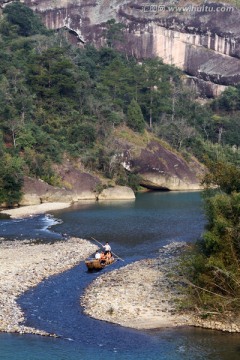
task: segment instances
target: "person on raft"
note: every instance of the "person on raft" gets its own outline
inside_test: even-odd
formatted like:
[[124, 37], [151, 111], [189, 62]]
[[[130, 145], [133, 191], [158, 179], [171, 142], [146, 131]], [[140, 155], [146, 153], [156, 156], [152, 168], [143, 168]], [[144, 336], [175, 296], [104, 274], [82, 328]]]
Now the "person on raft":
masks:
[[106, 255], [110, 253], [112, 257], [111, 251], [111, 247], [107, 241], [104, 246], [103, 244], [104, 251], [105, 249], [104, 254]]
[[106, 262], [106, 258], [107, 258], [104, 254], [104, 252], [101, 252], [101, 253], [97, 250], [95, 254], [95, 259], [100, 261], [101, 264], [104, 264]]
[[107, 256], [103, 253], [105, 252], [101, 252], [100, 257], [100, 261], [101, 263], [105, 263], [107, 258]]
[[97, 250], [96, 250], [95, 254], [95, 258], [96, 260], [100, 260], [101, 256], [100, 252]]

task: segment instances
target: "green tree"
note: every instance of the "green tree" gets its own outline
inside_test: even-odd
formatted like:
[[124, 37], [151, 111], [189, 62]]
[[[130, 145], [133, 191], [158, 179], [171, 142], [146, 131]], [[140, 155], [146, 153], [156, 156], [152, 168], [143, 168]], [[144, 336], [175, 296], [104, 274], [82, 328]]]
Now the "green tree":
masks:
[[205, 195], [205, 206], [207, 221], [207, 228], [201, 240], [199, 240], [196, 246], [196, 253], [189, 256], [186, 264], [185, 273], [191, 288], [189, 288], [193, 304], [205, 312], [217, 311], [224, 312], [229, 310], [239, 313], [240, 309], [240, 204], [240, 182], [239, 180], [240, 170], [231, 164], [217, 163], [211, 162], [209, 168], [209, 172], [205, 177], [204, 182], [208, 187], [215, 185], [219, 189], [209, 192], [209, 189]]
[[133, 99], [129, 105], [128, 107], [127, 114], [127, 125], [134, 130], [141, 133], [142, 132], [143, 132], [145, 127], [145, 123], [141, 109], [139, 105], [135, 99]]
[[96, 139], [96, 131], [94, 127], [91, 125], [86, 123], [80, 124], [82, 123], [78, 124], [77, 124], [72, 127], [71, 126], [69, 137], [70, 149], [75, 150], [81, 151], [85, 149], [93, 147], [94, 143]]
[[40, 55], [36, 54], [32, 59], [32, 65], [30, 66], [29, 77], [29, 83], [37, 94], [43, 98], [48, 99], [52, 104], [56, 101], [62, 101], [61, 97], [65, 96], [70, 97], [75, 95], [76, 88], [76, 84], [72, 70], [73, 68], [73, 64], [66, 56], [63, 49], [57, 48], [49, 48]]
[[24, 5], [19, 2], [13, 2], [8, 5], [4, 8], [3, 12], [6, 16], [10, 24], [15, 25], [16, 25], [18, 30], [17, 30], [19, 35], [24, 36], [28, 36], [33, 35], [39, 33], [46, 33], [46, 29], [41, 22], [39, 18], [31, 9]]
[[134, 74], [132, 68], [120, 58], [116, 58], [108, 66], [104, 68], [101, 74], [101, 82], [105, 87], [105, 91], [107, 91], [113, 99], [114, 103], [120, 106], [125, 110], [127, 105], [128, 105], [133, 97], [135, 97], [135, 83]]
[[0, 203], [5, 203], [10, 206], [18, 203], [22, 195], [21, 190], [23, 182], [23, 163], [21, 159], [17, 157], [13, 157], [8, 154], [4, 154], [0, 159]]
[[118, 42], [123, 42], [124, 37], [123, 33], [123, 29], [127, 27], [122, 23], [116, 23], [115, 19], [110, 19], [112, 20], [108, 20], [106, 24], [107, 29], [105, 33], [107, 44], [110, 47], [116, 46]]
[[3, 134], [1, 130], [0, 132], [0, 157], [2, 157], [4, 153], [5, 149], [3, 138]]
[[240, 110], [240, 87], [235, 87], [229, 86], [221, 95], [220, 97], [213, 101], [212, 107], [216, 110], [231, 111]]
[[139, 100], [138, 101], [140, 105], [146, 120], [149, 124], [149, 128], [153, 128], [153, 123], [159, 121], [162, 113], [171, 113], [172, 106], [171, 101], [171, 96], [170, 75], [168, 72], [168, 66], [164, 65], [160, 59], [156, 58], [154, 59], [146, 60], [142, 65], [142, 86], [140, 90]]
[[208, 189], [216, 186], [221, 190], [227, 194], [230, 194], [234, 192], [240, 192], [240, 169], [233, 164], [227, 163], [221, 161], [215, 162], [208, 159], [206, 163], [208, 167], [208, 171], [203, 180], [203, 185], [205, 185]]

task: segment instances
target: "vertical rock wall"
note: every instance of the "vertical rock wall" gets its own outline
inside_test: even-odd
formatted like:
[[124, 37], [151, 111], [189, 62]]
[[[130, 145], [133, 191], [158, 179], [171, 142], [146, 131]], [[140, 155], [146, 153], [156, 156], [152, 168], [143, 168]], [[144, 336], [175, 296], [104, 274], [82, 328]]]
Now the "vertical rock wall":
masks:
[[201, 11], [181, 12], [175, 12], [165, 11], [161, 12], [143, 11], [143, 4], [149, 2], [142, 0], [20, 0], [41, 15], [48, 28], [55, 29], [65, 27], [76, 33], [81, 42], [90, 42], [98, 46], [104, 45], [103, 31], [107, 21], [113, 18], [118, 22], [122, 22], [126, 24], [124, 43], [117, 44], [118, 48], [139, 58], [158, 56], [166, 63], [175, 65], [183, 70], [189, 75], [202, 82], [212, 83], [212, 95], [217, 95], [229, 84], [234, 85], [240, 82], [240, 10], [235, 8], [218, 12], [217, 7], [224, 5], [217, 3], [204, 3], [212, 7], [212, 12]]

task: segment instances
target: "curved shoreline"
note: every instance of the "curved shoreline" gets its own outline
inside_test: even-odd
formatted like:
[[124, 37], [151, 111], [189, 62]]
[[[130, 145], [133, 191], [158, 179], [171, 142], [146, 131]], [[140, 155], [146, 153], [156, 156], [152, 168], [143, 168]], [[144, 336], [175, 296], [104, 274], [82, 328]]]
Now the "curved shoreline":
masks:
[[234, 316], [229, 315], [223, 319], [219, 320], [219, 316], [209, 319], [205, 319], [195, 312], [181, 312], [178, 307], [179, 301], [184, 301], [185, 296], [181, 290], [181, 283], [175, 269], [177, 265], [182, 248], [187, 244], [179, 243], [173, 243], [162, 248], [157, 259], [148, 259], [142, 260], [105, 274], [99, 277], [88, 286], [80, 300], [86, 314], [96, 319], [115, 323], [127, 327], [138, 329], [149, 329], [184, 326], [193, 326], [229, 332], [240, 332], [240, 323]]
[[73, 237], [60, 242], [56, 242], [52, 244], [36, 244], [31, 241], [2, 241], [0, 244], [0, 332], [11, 332], [36, 334], [50, 336], [47, 332], [23, 325], [24, 318], [24, 314], [17, 302], [17, 298], [23, 293], [29, 289], [35, 286], [45, 279], [53, 275], [58, 274], [73, 267], [83, 260], [97, 249], [97, 246], [90, 243], [89, 241]]
[[[175, 265], [178, 257], [170, 258], [178, 249], [176, 243], [165, 250], [165, 259], [147, 259], [141, 260], [114, 271], [105, 274], [99, 277], [90, 284], [86, 289], [84, 294], [81, 298], [81, 304], [84, 308], [85, 313], [97, 319], [112, 322], [124, 326], [139, 329], [148, 329], [164, 327], [182, 326], [189, 324], [189, 317], [185, 315], [177, 314], [175, 304], [176, 298], [180, 296], [179, 292], [173, 285], [170, 280], [172, 276], [169, 264]], [[179, 248], [183, 247], [182, 243]]]
[[23, 218], [31, 216], [36, 215], [42, 214], [48, 212], [48, 211], [59, 210], [70, 207], [72, 203], [68, 202], [54, 202], [52, 203], [44, 203], [37, 205], [22, 206], [17, 208], [2, 210], [0, 212], [1, 214], [5, 214], [10, 215], [11, 218]]

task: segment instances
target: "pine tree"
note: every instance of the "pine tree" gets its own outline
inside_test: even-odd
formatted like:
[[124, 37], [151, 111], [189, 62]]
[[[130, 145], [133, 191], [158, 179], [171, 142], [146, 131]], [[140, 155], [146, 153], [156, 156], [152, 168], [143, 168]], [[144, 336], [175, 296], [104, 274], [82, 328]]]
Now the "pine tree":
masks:
[[141, 133], [144, 129], [145, 127], [145, 123], [141, 109], [138, 103], [135, 99], [132, 99], [132, 100], [128, 107], [127, 116], [127, 125], [132, 129]]

